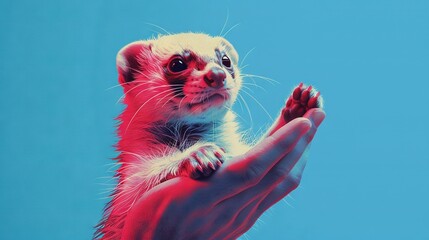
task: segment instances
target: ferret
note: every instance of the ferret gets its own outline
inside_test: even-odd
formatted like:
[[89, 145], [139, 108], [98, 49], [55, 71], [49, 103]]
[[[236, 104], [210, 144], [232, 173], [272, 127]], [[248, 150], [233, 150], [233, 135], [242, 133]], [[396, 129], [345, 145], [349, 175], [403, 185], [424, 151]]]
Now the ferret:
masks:
[[[112, 195], [112, 199], [105, 208], [104, 217], [98, 225], [93, 239], [120, 239], [126, 216], [129, 211], [141, 195], [162, 182], [180, 176], [196, 179], [209, 177], [226, 161], [235, 156], [243, 154], [251, 147], [240, 133], [236, 117], [231, 108], [237, 97], [243, 82], [238, 65], [239, 57], [232, 44], [222, 37], [214, 37], [200, 33], [183, 33], [171, 35], [166, 35], [143, 41], [138, 41], [128, 44], [119, 51], [116, 61], [119, 75], [119, 84], [123, 87], [125, 108], [118, 118], [119, 122], [117, 132], [119, 139], [117, 146], [119, 166], [117, 173], [118, 183]], [[293, 91], [275, 122], [264, 136], [269, 136], [292, 119], [302, 116], [310, 109], [323, 107], [320, 93], [310, 86], [306, 87], [301, 83]]]

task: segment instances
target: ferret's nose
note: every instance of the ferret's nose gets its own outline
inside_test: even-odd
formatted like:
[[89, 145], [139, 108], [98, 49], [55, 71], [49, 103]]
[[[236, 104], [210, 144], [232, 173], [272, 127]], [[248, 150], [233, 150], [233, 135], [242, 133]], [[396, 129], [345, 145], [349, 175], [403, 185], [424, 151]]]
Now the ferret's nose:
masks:
[[215, 67], [211, 69], [210, 70], [204, 77], [204, 81], [208, 84], [207, 85], [213, 88], [217, 88], [217, 89], [222, 87], [225, 85], [226, 73], [220, 68]]

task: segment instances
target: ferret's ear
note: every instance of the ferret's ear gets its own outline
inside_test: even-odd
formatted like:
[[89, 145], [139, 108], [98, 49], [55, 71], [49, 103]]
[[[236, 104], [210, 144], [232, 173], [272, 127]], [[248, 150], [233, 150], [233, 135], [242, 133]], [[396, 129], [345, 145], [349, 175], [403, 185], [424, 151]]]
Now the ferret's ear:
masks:
[[151, 52], [151, 46], [148, 42], [142, 41], [137, 41], [127, 45], [120, 50], [117, 55], [116, 62], [117, 68], [119, 75], [119, 84], [128, 83], [134, 81], [138, 75], [144, 71], [143, 67], [147, 54]]
[[216, 37], [219, 38], [221, 44], [225, 49], [228, 54], [228, 57], [234, 62], [232, 63], [238, 64], [239, 57], [237, 52], [231, 43], [224, 38], [222, 37]]

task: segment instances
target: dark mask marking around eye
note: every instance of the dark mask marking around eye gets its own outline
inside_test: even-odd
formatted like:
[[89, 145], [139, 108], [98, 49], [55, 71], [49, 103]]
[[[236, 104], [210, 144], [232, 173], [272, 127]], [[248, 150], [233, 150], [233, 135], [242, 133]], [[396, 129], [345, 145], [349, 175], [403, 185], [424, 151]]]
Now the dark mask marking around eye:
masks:
[[[235, 74], [233, 65], [231, 61], [227, 55], [225, 55], [227, 54], [222, 52], [217, 49], [215, 49], [216, 57], [217, 55], [216, 63], [221, 67], [227, 70], [231, 75], [233, 79], [235, 78]], [[223, 61], [224, 56], [227, 56], [227, 57], [230, 62], [230, 63], [229, 67], [224, 64], [224, 59]]]
[[178, 98], [183, 98], [185, 95], [183, 91], [184, 86], [186, 82], [186, 77], [180, 77], [176, 78], [173, 78], [167, 79], [170, 84], [172, 89], [174, 93], [174, 96]]

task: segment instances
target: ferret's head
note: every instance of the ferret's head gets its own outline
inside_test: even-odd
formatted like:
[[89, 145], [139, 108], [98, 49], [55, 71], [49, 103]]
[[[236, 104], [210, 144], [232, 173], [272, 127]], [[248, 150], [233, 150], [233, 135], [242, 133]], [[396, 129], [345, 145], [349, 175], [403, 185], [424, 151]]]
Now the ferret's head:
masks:
[[119, 82], [124, 88], [126, 104], [134, 109], [136, 117], [140, 114], [155, 114], [170, 119], [180, 119], [193, 122], [204, 121], [211, 121], [224, 116], [235, 100], [242, 82], [237, 64], [238, 60], [238, 54], [230, 43], [222, 37], [212, 37], [205, 34], [189, 33], [163, 36], [158, 38], [145, 41], [138, 41], [130, 44], [121, 49], [117, 57], [117, 66], [119, 73]]

